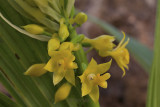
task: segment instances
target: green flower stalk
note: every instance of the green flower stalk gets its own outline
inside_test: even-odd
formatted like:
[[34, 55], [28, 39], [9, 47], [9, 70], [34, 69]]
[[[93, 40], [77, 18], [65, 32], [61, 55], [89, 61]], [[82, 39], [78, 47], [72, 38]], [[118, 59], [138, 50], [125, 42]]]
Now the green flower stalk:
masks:
[[[56, 88], [55, 90], [56, 92], [54, 98], [54, 103], [61, 103], [66, 100], [70, 97], [77, 96], [71, 92], [72, 89], [81, 96], [79, 100], [87, 98], [89, 102], [83, 102], [84, 106], [97, 107], [100, 105], [97, 103], [99, 100], [99, 90], [98, 86], [106, 89], [108, 85], [106, 81], [111, 77], [110, 73], [106, 73], [109, 69], [113, 60], [101, 64], [97, 64], [97, 63], [93, 58], [89, 64], [86, 58], [86, 55], [82, 47], [88, 46], [94, 49], [98, 52], [101, 57], [106, 57], [111, 56], [116, 61], [118, 65], [123, 71], [123, 77], [125, 74], [125, 68], [128, 69], [129, 59], [129, 53], [126, 47], [129, 41], [124, 42], [125, 36], [124, 32], [124, 37], [117, 47], [113, 42], [116, 37], [108, 35], [103, 35], [98, 37], [94, 39], [90, 39], [86, 37], [82, 34], [77, 34], [76, 28], [79, 27], [87, 21], [87, 16], [85, 13], [81, 12], [75, 15], [74, 10], [74, 4], [75, 0], [19, 0], [9, 1], [9, 2], [19, 13], [32, 20], [33, 23], [26, 25], [22, 25], [23, 27], [21, 28], [14, 25], [6, 19], [7, 18], [2, 17], [10, 26], [22, 33], [28, 36], [39, 40], [48, 42], [48, 47], [46, 47], [48, 51], [48, 56], [51, 58], [46, 62], [42, 62], [37, 64], [31, 65], [28, 69], [24, 74], [30, 76], [34, 76], [38, 77], [44, 75], [48, 73], [53, 73], [53, 84]], [[86, 97], [89, 95], [91, 97]]]

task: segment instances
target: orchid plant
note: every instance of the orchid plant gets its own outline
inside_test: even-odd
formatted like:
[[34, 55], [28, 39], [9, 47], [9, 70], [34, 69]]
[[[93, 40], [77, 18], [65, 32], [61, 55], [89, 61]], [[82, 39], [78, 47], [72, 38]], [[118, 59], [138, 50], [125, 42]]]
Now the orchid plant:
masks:
[[[14, 24], [14, 20], [19, 16], [11, 18], [6, 15], [3, 11], [5, 5], [1, 7], [0, 16], [3, 21], [4, 27], [9, 25], [13, 33], [17, 34], [17, 30], [20, 33], [14, 37], [10, 36], [6, 37], [2, 36], [1, 35], [5, 35], [6, 32], [0, 34], [2, 38], [0, 41], [2, 41], [1, 50], [0, 50], [3, 55], [8, 54], [8, 62], [1, 55], [0, 57], [4, 63], [0, 62], [1, 78], [2, 83], [5, 85], [17, 104], [10, 101], [12, 105], [21, 106], [38, 106], [42, 107], [59, 106], [79, 107], [77, 106], [92, 107], [99, 107], [99, 87], [106, 88], [108, 87], [107, 80], [113, 77], [111, 75], [108, 71], [112, 64], [112, 59], [115, 61], [122, 71], [122, 77], [124, 77], [127, 72], [125, 71], [129, 69], [128, 65], [130, 61], [130, 57], [128, 49], [125, 47], [129, 44], [130, 40], [122, 31], [123, 37], [117, 46], [114, 42], [116, 39], [116, 35], [101, 35], [95, 38], [91, 39], [87, 37], [83, 34], [77, 34], [76, 28], [81, 27], [87, 20], [88, 16], [83, 12], [75, 12], [75, 8], [74, 6], [75, 0], [9, 0], [5, 1], [0, 1], [4, 4], [10, 5], [9, 9], [17, 12], [17, 14], [22, 16], [25, 23]], [[99, 56], [104, 57], [111, 57], [110, 61], [104, 63], [98, 64], [93, 57], [89, 62], [86, 57], [88, 52], [93, 49], [96, 50]], [[27, 43], [23, 46], [20, 46], [21, 42], [18, 41], [19, 39]], [[83, 47], [89, 47], [88, 51], [84, 51]], [[9, 63], [14, 63], [15, 67], [12, 68]], [[30, 53], [26, 50], [28, 49], [34, 53]], [[17, 39], [17, 44], [13, 41]], [[14, 72], [12, 74], [8, 73], [12, 71]], [[18, 35], [22, 35], [20, 39]], [[4, 50], [8, 48], [11, 50]]]

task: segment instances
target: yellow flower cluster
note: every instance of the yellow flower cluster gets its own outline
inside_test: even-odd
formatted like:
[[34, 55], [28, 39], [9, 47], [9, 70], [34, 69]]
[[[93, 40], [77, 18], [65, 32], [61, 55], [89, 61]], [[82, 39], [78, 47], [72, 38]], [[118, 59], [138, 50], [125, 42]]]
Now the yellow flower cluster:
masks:
[[98, 51], [98, 52], [101, 57], [105, 57], [110, 56], [113, 58], [114, 58], [118, 65], [122, 70], [123, 71], [123, 75], [122, 76], [126, 75], [125, 74], [125, 68], [128, 69], [129, 59], [129, 53], [127, 49], [128, 48], [125, 48], [129, 41], [129, 39], [125, 42], [124, 43], [125, 38], [125, 34], [126, 33], [122, 32], [124, 36], [122, 40], [120, 42], [116, 48], [116, 45], [112, 42], [116, 39], [113, 36], [105, 35], [100, 36], [94, 39], [85, 38], [83, 41], [84, 44], [89, 44]]
[[[56, 85], [63, 81], [64, 80], [66, 81], [57, 91], [55, 95], [55, 103], [65, 99], [67, 98], [70, 92], [72, 86], [76, 86], [75, 81], [76, 76], [81, 80], [82, 87], [81, 89], [82, 93], [82, 97], [88, 95], [89, 95], [94, 102], [97, 102], [99, 99], [99, 90], [98, 86], [105, 88], [108, 86], [106, 80], [107, 80], [111, 77], [110, 73], [106, 73], [109, 69], [111, 65], [112, 60], [108, 62], [100, 64], [96, 64], [98, 63], [92, 58], [92, 59], [86, 68], [84, 68], [84, 71], [82, 75], [75, 75], [75, 72], [78, 67], [77, 63], [75, 61], [76, 57], [74, 55], [74, 51], [78, 51], [80, 47], [81, 44], [89, 44], [92, 48], [96, 49], [101, 57], [105, 57], [110, 56], [117, 62], [118, 66], [122, 69], [123, 73], [123, 77], [125, 74], [125, 68], [128, 69], [129, 59], [129, 53], [127, 49], [125, 48], [129, 41], [129, 38], [125, 43], [125, 33], [123, 38], [117, 47], [113, 42], [115, 39], [115, 37], [107, 35], [103, 35], [98, 37], [94, 39], [84, 38], [84, 35], [82, 35], [73, 40], [69, 41], [68, 38], [70, 34], [68, 27], [64, 18], [62, 18], [59, 22], [60, 27], [58, 31], [52, 35], [52, 37], [48, 42], [48, 55], [51, 57], [49, 61], [45, 64], [35, 64], [30, 67], [24, 74], [26, 75], [35, 76], [40, 76], [44, 74], [48, 71], [49, 72], [53, 72], [53, 84]], [[45, 32], [44, 28], [40, 26], [32, 24], [30, 25], [24, 26], [23, 28], [30, 33], [35, 34], [41, 34]], [[86, 14], [82, 13], [78, 13], [73, 20], [73, 18], [69, 20], [70, 25], [71, 24], [76, 23], [80, 25], [86, 22], [87, 18]], [[74, 42], [76, 41], [81, 41], [79, 42]]]
[[[55, 98], [55, 102], [60, 101], [64, 99], [69, 95], [72, 85], [75, 86], [75, 76], [74, 69], [77, 69], [78, 67], [76, 63], [73, 61], [75, 61], [75, 57], [72, 52], [75, 51], [79, 50], [79, 46], [78, 43], [66, 42], [62, 42], [66, 40], [69, 35], [69, 32], [67, 26], [64, 22], [64, 19], [61, 19], [60, 22], [60, 28], [58, 33], [54, 33], [52, 36], [52, 37], [48, 42], [48, 55], [51, 57], [49, 61], [45, 64], [35, 64], [30, 67], [24, 74], [26, 75], [35, 76], [40, 76], [46, 73], [47, 71], [52, 72], [53, 72], [53, 84], [56, 85], [63, 80], [64, 77], [67, 81], [68, 82], [63, 84], [56, 93]], [[30, 33], [35, 34], [40, 34], [44, 32], [44, 29], [40, 26], [32, 24], [31, 25], [27, 25], [23, 27], [24, 29]], [[58, 97], [58, 96], [60, 92], [64, 94], [63, 97]], [[64, 87], [66, 88], [63, 88]], [[65, 95], [67, 96], [64, 96]]]

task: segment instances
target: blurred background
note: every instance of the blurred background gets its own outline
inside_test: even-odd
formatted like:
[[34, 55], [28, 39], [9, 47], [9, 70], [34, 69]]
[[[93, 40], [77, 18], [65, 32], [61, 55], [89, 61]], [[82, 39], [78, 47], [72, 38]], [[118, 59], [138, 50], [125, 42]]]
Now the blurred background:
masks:
[[[154, 33], [155, 26], [156, 6], [156, 0], [76, 0], [76, 8], [89, 14], [93, 16], [95, 16], [103, 20], [130, 35], [151, 49], [153, 49]], [[148, 73], [138, 64], [134, 58], [134, 56], [131, 56], [131, 58], [129, 66], [129, 71], [127, 71], [126, 75], [123, 79], [122, 76], [122, 72], [113, 60], [114, 63], [109, 71], [110, 72], [112, 76], [111, 77], [108, 81], [108, 87], [109, 88], [105, 89], [100, 88], [100, 101], [101, 107], [145, 107], [146, 99], [147, 95]], [[103, 31], [100, 27], [88, 21], [88, 22], [83, 25], [78, 31], [79, 33], [83, 33], [90, 38], [94, 38], [100, 35], [107, 34], [109, 33]], [[96, 62], [100, 63], [108, 61], [108, 60], [109, 59], [105, 58], [98, 57], [97, 53], [94, 50], [89, 53], [88, 58], [90, 60], [92, 56], [93, 57], [98, 61]]]
[[[151, 49], [153, 49], [154, 34], [155, 22], [156, 4], [156, 0], [76, 0], [76, 8], [82, 11], [99, 18], [114, 26], [120, 30], [122, 30], [144, 44]], [[100, 103], [101, 107], [145, 107], [146, 99], [147, 95], [148, 73], [138, 64], [134, 58], [134, 54], [131, 58], [129, 66], [129, 71], [127, 71], [126, 75], [123, 79], [122, 76], [122, 72], [121, 70], [114, 61], [109, 72], [110, 72], [112, 76], [111, 77], [108, 81], [108, 87], [109, 88], [105, 89], [100, 88]], [[90, 38], [94, 38], [100, 35], [107, 34], [109, 33], [103, 31], [100, 27], [88, 21], [88, 22], [84, 24], [81, 28], [78, 29], [78, 33], [82, 33], [89, 37]], [[99, 57], [95, 51], [94, 50], [89, 53], [88, 57], [89, 61], [93, 56], [99, 64], [100, 63], [108, 61], [108, 59]], [[5, 89], [0, 84], [0, 91], [4, 92], [5, 93], [9, 96]]]

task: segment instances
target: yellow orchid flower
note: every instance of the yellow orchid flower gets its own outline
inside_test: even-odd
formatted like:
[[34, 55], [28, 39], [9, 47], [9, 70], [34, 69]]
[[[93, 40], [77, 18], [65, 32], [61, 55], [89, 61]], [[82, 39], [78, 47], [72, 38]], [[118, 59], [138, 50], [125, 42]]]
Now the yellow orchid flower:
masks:
[[55, 86], [57, 84], [65, 77], [66, 80], [70, 83], [74, 85], [75, 85], [75, 80], [74, 69], [77, 69], [78, 67], [76, 63], [72, 61], [76, 60], [75, 59], [75, 57], [76, 56], [72, 55], [71, 51], [67, 50], [64, 50], [60, 51], [56, 51], [52, 52], [52, 54], [51, 58], [48, 62], [44, 68], [45, 69], [49, 71], [50, 72], [54, 72], [53, 77], [53, 82]]
[[[102, 87], [103, 88], [107, 88], [107, 84], [106, 79], [107, 81], [110, 77], [110, 74], [108, 73], [104, 73], [110, 68], [111, 64], [112, 61], [111, 61], [107, 63], [100, 64], [98, 65], [96, 61], [93, 59], [92, 59], [88, 66], [82, 75], [78, 77], [81, 79], [82, 85], [82, 96], [86, 96], [85, 95], [89, 94], [89, 95], [95, 103], [96, 102], [99, 100], [99, 90], [98, 85]], [[102, 74], [104, 75], [101, 75]]]
[[89, 44], [98, 51], [100, 56], [103, 56], [103, 54], [110, 50], [111, 50], [115, 47], [115, 43], [114, 45], [113, 42], [115, 39], [115, 37], [107, 35], [102, 35], [94, 39], [85, 38], [83, 41], [83, 43], [85, 43]]
[[128, 48], [125, 48], [129, 41], [129, 39], [125, 42], [124, 43], [125, 38], [125, 34], [126, 33], [122, 32], [124, 36], [122, 40], [120, 42], [116, 48], [111, 51], [106, 52], [104, 55], [105, 56], [110, 56], [114, 58], [118, 65], [122, 70], [123, 71], [123, 75], [122, 76], [126, 75], [124, 74], [126, 73], [124, 68], [128, 69], [129, 59], [130, 61], [129, 53], [127, 49]]
[[71, 90], [71, 86], [72, 87], [69, 83], [64, 83], [57, 91], [55, 95], [55, 103], [56, 103], [63, 100], [67, 98]]

